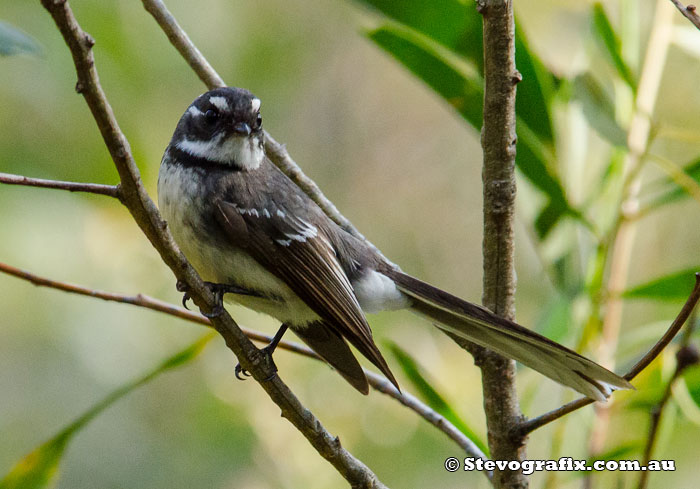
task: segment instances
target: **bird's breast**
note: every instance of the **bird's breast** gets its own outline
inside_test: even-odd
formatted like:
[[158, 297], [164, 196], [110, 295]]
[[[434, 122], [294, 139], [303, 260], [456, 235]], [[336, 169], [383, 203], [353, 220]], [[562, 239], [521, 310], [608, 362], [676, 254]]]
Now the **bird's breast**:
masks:
[[199, 169], [170, 164], [161, 164], [158, 183], [158, 198], [160, 210], [170, 229], [176, 243], [203, 279], [210, 282], [232, 285], [260, 294], [263, 298], [227, 294], [226, 299], [272, 316], [282, 321], [300, 324], [316, 320], [318, 316], [282, 281], [266, 269], [235, 243], [220, 229], [215, 217], [212, 193], [215, 187], [208, 183], [205, 174]]

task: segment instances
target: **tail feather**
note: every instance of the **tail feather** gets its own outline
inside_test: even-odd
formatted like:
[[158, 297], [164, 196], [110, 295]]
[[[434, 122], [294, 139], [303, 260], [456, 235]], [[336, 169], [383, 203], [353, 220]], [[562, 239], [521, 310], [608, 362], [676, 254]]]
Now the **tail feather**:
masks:
[[340, 375], [362, 394], [369, 394], [369, 385], [367, 379], [360, 365], [345, 341], [334, 329], [323, 321], [317, 321], [304, 328], [293, 328], [294, 333], [328, 363], [337, 370]]
[[634, 388], [628, 381], [596, 363], [565, 347], [518, 324], [495, 315], [486, 309], [458, 298], [417, 279], [396, 270], [382, 271], [395, 282], [399, 290], [413, 299], [412, 310], [436, 323], [436, 326], [519, 362], [562, 384], [598, 401], [604, 401], [613, 390]]

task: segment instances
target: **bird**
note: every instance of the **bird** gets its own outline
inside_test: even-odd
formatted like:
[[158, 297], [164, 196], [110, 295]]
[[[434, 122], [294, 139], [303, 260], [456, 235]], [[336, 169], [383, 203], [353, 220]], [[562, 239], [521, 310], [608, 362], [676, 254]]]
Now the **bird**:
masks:
[[180, 249], [217, 297], [218, 303], [213, 315], [221, 312], [223, 299], [268, 315], [280, 321], [280, 329], [264, 351], [269, 356], [289, 328], [358, 391], [366, 395], [369, 390], [368, 380], [349, 344], [376, 366], [395, 387], [400, 387], [374, 340], [365, 313], [407, 309], [420, 315], [439, 328], [515, 360], [594, 400], [603, 401], [615, 390], [633, 388], [627, 380], [570, 349], [505, 318], [402, 272], [366, 241], [355, 237], [330, 219], [316, 203], [270, 161], [265, 151], [260, 99], [244, 88], [220, 87], [200, 95], [189, 106], [179, 120], [161, 161], [158, 179], [158, 201], [160, 211]]

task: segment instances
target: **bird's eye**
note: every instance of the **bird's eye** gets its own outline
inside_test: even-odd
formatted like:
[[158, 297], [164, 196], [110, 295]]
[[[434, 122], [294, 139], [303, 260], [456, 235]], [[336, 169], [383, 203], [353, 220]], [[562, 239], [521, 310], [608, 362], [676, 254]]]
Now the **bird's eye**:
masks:
[[255, 129], [259, 129], [261, 127], [262, 123], [262, 116], [258, 113], [256, 118], [255, 125]]
[[218, 120], [219, 114], [216, 110], [212, 109], [210, 109], [205, 112], [205, 118], [207, 123], [212, 124], [216, 122]]

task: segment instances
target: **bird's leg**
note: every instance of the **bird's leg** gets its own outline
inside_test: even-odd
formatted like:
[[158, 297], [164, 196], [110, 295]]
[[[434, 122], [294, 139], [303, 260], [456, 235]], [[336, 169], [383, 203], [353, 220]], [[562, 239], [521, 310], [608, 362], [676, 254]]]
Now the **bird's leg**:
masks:
[[[278, 330], [268, 345], [261, 349], [262, 354], [268, 358], [275, 372], [277, 371], [277, 368], [272, 357], [272, 355], [288, 328], [287, 324], [283, 323]], [[235, 368], [235, 376], [240, 380], [246, 380], [239, 375], [251, 376], [246, 370], [241, 367], [240, 363], [238, 363]]]
[[[232, 285], [226, 284], [221, 284], [204, 281], [205, 284], [215, 296], [216, 304], [210, 313], [201, 313], [206, 317], [211, 318], [219, 316], [223, 311], [223, 298], [224, 294], [229, 293], [257, 297], [261, 296], [255, 292]], [[187, 303], [191, 298], [187, 285], [179, 279], [176, 284], [176, 288], [179, 292], [183, 292], [182, 304], [188, 310]]]

